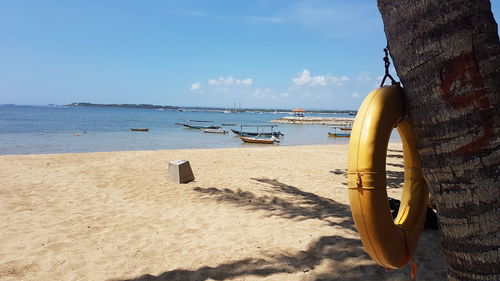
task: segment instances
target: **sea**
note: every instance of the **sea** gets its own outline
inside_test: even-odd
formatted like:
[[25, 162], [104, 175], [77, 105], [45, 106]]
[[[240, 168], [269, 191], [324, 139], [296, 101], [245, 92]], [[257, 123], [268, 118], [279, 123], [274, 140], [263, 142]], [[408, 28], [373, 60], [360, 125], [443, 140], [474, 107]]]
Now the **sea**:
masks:
[[[328, 138], [328, 132], [333, 130], [332, 126], [320, 125], [308, 125], [274, 124], [269, 121], [290, 115], [288, 113], [256, 112], [225, 113], [221, 112], [188, 110], [182, 111], [132, 108], [82, 107], [64, 106], [36, 106], [0, 105], [0, 155], [101, 152], [108, 151], [168, 150], [185, 149], [230, 148], [257, 146], [264, 145], [244, 143], [228, 129], [240, 129], [242, 125], [276, 125], [273, 130], [283, 132], [279, 146], [340, 144], [348, 144], [349, 138]], [[197, 129], [190, 129], [175, 123], [197, 120], [213, 121], [214, 125], [231, 124], [222, 127], [230, 132], [226, 134], [209, 134]], [[323, 114], [305, 115], [310, 116], [353, 117], [346, 114]], [[148, 132], [131, 131], [130, 128], [149, 128]], [[248, 127], [244, 130], [256, 130]], [[271, 128], [263, 128], [264, 132]]]

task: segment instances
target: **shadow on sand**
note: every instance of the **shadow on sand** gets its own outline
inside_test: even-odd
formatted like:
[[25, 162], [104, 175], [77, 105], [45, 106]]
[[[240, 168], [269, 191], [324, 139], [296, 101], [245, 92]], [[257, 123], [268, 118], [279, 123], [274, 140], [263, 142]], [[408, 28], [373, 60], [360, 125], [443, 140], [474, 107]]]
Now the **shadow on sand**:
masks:
[[[361, 280], [365, 278], [375, 278], [377, 280], [385, 280], [383, 276], [388, 274], [384, 268], [368, 262], [364, 265], [350, 266], [334, 266], [337, 264], [344, 262], [349, 259], [369, 259], [364, 253], [361, 244], [357, 239], [350, 239], [339, 236], [329, 236], [327, 237], [321, 237], [305, 251], [301, 251], [291, 255], [280, 254], [263, 258], [250, 258], [222, 264], [214, 267], [204, 266], [194, 270], [190, 270], [178, 269], [165, 272], [157, 276], [147, 274], [134, 279], [129, 279], [126, 281], [186, 281], [223, 280], [247, 276], [259, 276], [264, 277], [284, 273], [288, 274], [301, 272], [306, 278], [306, 273], [310, 271], [323, 262], [329, 262], [332, 266], [331, 272], [320, 274], [313, 280]], [[401, 273], [395, 275], [403, 277], [407, 275]], [[282, 276], [279, 280], [287, 280], [286, 276]], [[391, 274], [393, 279], [395, 274]]]
[[253, 211], [260, 210], [268, 211], [268, 216], [277, 216], [282, 218], [295, 220], [318, 219], [324, 221], [331, 225], [338, 225], [356, 231], [353, 225], [349, 206], [321, 196], [308, 192], [304, 192], [296, 187], [284, 184], [276, 180], [268, 179], [261, 179], [253, 178], [255, 181], [266, 184], [275, 195], [286, 195], [286, 198], [275, 196], [257, 196], [251, 192], [238, 190], [234, 191], [229, 189], [205, 188], [197, 187], [193, 189], [198, 192], [210, 195], [215, 200], [221, 202], [228, 202], [240, 207], [243, 207]]
[[[263, 257], [242, 259], [225, 263], [215, 266], [201, 266], [195, 269], [180, 269], [170, 270], [156, 276], [148, 274], [122, 281], [188, 281], [223, 280], [231, 279], [242, 280], [249, 276], [258, 277], [267, 277], [277, 274], [304, 274], [303, 279], [319, 281], [324, 280], [409, 280], [409, 268], [393, 271], [387, 271], [383, 268], [373, 263], [364, 251], [360, 240], [334, 235], [318, 237], [316, 241], [312, 242], [306, 250], [293, 253], [274, 253], [270, 251]], [[254, 180], [266, 185], [270, 192], [284, 196], [283, 198], [264, 196], [259, 196], [247, 191], [234, 191], [227, 189], [207, 188], [195, 187], [195, 191], [219, 202], [230, 203], [242, 208], [267, 211], [269, 216], [277, 216], [285, 219], [298, 220], [319, 219], [331, 225], [339, 226], [351, 230], [355, 230], [348, 206], [330, 199], [308, 192], [303, 191], [296, 187], [284, 184], [276, 180], [263, 178], [254, 178]], [[433, 248], [439, 247], [439, 239], [437, 231], [427, 239]], [[326, 269], [311, 275], [314, 269], [321, 264]], [[434, 280], [445, 280], [444, 272], [441, 276], [434, 276]], [[287, 280], [286, 275], [281, 275], [272, 280]], [[422, 253], [424, 257], [430, 253]]]

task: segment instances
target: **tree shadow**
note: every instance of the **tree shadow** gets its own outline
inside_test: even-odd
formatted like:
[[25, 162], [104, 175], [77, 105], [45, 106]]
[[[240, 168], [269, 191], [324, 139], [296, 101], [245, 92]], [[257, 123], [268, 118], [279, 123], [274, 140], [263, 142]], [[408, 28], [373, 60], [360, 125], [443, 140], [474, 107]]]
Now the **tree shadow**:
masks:
[[404, 180], [404, 172], [394, 171], [386, 171], [387, 183], [387, 188], [389, 189], [393, 189], [402, 188]]
[[337, 175], [345, 175], [343, 176], [347, 177], [347, 170], [345, 169], [335, 169], [329, 172]]
[[403, 153], [402, 155], [403, 151], [402, 150], [388, 149], [387, 152], [387, 157], [391, 157], [396, 158], [403, 159]]
[[[207, 266], [201, 267], [195, 270], [189, 270], [179, 269], [165, 272], [157, 276], [147, 274], [136, 278], [124, 280], [122, 281], [161, 281], [165, 280], [174, 281], [185, 281], [192, 280], [201, 281], [209, 279], [220, 280], [224, 280], [242, 276], [254, 275], [255, 276], [269, 276], [274, 274], [287, 273], [296, 273], [301, 271], [305, 273], [312, 270], [326, 260], [335, 263], [340, 263], [352, 258], [363, 258], [368, 259], [359, 240], [347, 238], [335, 235], [333, 236], [323, 236], [309, 246], [307, 250], [298, 252], [292, 255], [282, 254], [268, 254], [262, 258], [249, 258], [223, 264], [213, 267]], [[379, 266], [372, 264], [367, 265], [361, 265], [338, 273], [334, 272], [329, 276], [335, 278], [333, 280], [358, 280], [362, 277], [366, 277], [366, 273], [379, 275], [384, 274], [385, 270]]]
[[[287, 274], [300, 273], [305, 274], [321, 265], [325, 268], [325, 263], [327, 268], [311, 278], [311, 276], [303, 275], [309, 280], [329, 280], [333, 281], [342, 280], [409, 280], [409, 266], [395, 271], [388, 271], [384, 268], [373, 263], [363, 249], [361, 242], [357, 239], [346, 238], [338, 235], [321, 237], [310, 245], [305, 251], [299, 251], [293, 254], [269, 253], [262, 258], [248, 258], [213, 266], [203, 266], [193, 270], [177, 269], [165, 272], [157, 276], [146, 274], [136, 278], [121, 280], [122, 281], [187, 281], [224, 280], [244, 276], [259, 276], [264, 277], [276, 274]], [[422, 272], [435, 280], [446, 280], [445, 271], [437, 272], [432, 268], [433, 272]], [[430, 233], [433, 243], [439, 243], [439, 233]], [[429, 253], [424, 252], [414, 258], [419, 260]], [[281, 276], [280, 280], [287, 280], [286, 276]], [[444, 266], [443, 262], [436, 266]]]
[[397, 158], [399, 159], [403, 159], [403, 155], [401, 154], [387, 154], [387, 157]]
[[399, 168], [404, 168], [404, 165], [403, 164], [393, 163], [386, 163], [386, 165]]
[[[369, 257], [364, 251], [360, 240], [337, 235], [320, 237], [311, 243], [306, 250], [293, 253], [267, 251], [264, 255], [257, 258], [247, 258], [228, 262], [213, 266], [203, 266], [193, 269], [177, 269], [166, 271], [158, 275], [145, 274], [136, 278], [121, 280], [125, 281], [189, 281], [224, 280], [238, 278], [243, 278], [247, 276], [267, 277], [279, 274], [278, 280], [287, 280], [286, 274], [304, 274], [303, 278], [309, 280], [328, 280], [332, 281], [343, 280], [404, 280], [409, 279], [409, 266], [396, 271], [388, 271], [372, 262]], [[348, 206], [328, 198], [322, 197], [312, 193], [303, 191], [296, 187], [284, 184], [276, 180], [264, 178], [254, 178], [254, 180], [267, 185], [271, 192], [282, 194], [287, 199], [267, 196], [259, 196], [247, 191], [233, 191], [228, 189], [206, 188], [197, 187], [193, 190], [207, 195], [219, 202], [229, 203], [251, 210], [262, 210], [267, 211], [269, 216], [278, 216], [286, 219], [297, 220], [318, 219], [326, 222], [331, 225], [337, 225], [351, 230], [355, 229]], [[422, 240], [428, 244], [421, 253], [414, 256], [417, 261], [430, 257], [433, 250], [440, 247], [440, 233], [436, 232], [424, 233]], [[444, 269], [440, 271], [433, 268], [423, 268], [422, 273], [430, 280], [446, 280], [446, 275]], [[428, 260], [431, 267], [444, 268], [444, 262], [436, 264]]]
[[331, 199], [319, 196], [313, 193], [303, 191], [296, 187], [282, 183], [276, 180], [263, 178], [253, 178], [252, 180], [267, 184], [271, 191], [278, 195], [286, 195], [286, 198], [275, 196], [258, 196], [250, 192], [239, 190], [235, 191], [228, 189], [207, 188], [195, 187], [194, 191], [210, 195], [217, 201], [222, 202], [228, 202], [248, 209], [252, 211], [261, 210], [268, 211], [268, 216], [276, 216], [288, 219], [300, 220], [313, 219], [318, 219], [328, 223], [330, 225], [338, 225], [356, 231], [353, 224], [349, 206]]

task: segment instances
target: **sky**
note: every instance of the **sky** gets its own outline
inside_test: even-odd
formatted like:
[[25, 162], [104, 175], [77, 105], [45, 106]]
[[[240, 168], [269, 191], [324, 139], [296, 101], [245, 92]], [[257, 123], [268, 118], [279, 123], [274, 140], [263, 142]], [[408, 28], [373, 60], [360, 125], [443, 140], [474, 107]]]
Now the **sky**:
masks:
[[[366, 94], [378, 86], [384, 73], [383, 52], [386, 42], [382, 21], [375, 0], [344, 1], [338, 0], [253, 0], [171, 1], [135, 0], [37, 1], [18, 0], [14, 1], [0, 0], [0, 104], [10, 103], [32, 105], [57, 104], [61, 105], [76, 102], [153, 104], [179, 106], [233, 107], [283, 109], [299, 107], [309, 109], [352, 110], [357, 108]], [[500, 14], [500, 0], [492, 0], [492, 9], [496, 19]]]

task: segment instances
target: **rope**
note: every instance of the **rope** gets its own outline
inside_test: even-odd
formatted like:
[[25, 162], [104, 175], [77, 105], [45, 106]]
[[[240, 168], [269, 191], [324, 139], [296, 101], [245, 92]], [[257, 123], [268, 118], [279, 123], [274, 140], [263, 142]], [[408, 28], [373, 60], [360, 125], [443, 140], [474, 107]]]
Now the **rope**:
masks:
[[388, 78], [391, 80], [391, 84], [394, 85], [396, 85], [400, 87], [400, 83], [395, 80], [390, 74], [389, 71], [390, 61], [388, 55], [389, 51], [389, 47], [387, 45], [387, 47], [383, 49], [385, 54], [384, 58], [383, 58], [385, 69], [385, 74], [380, 85], [381, 88], [384, 84], [386, 79]]
[[405, 243], [406, 247], [407, 250], [410, 255], [412, 263], [410, 273], [410, 280], [413, 281], [415, 280], [417, 269], [417, 264], [414, 258], [413, 257], [413, 253], [411, 253], [408, 244], [408, 231], [399, 225], [396, 226], [401, 230], [405, 239]]
[[[389, 46], [387, 45], [383, 50], [385, 54], [384, 58], [383, 58], [385, 70], [385, 74], [380, 85], [382, 88], [387, 78], [391, 79], [391, 84], [398, 87], [402, 89], [400, 82], [398, 82], [393, 78], [389, 72], [390, 63], [389, 56]], [[399, 124], [402, 120], [406, 118], [407, 116], [406, 117], [408, 110], [407, 108], [408, 104], [405, 102], [406, 105], [405, 108], [403, 116], [395, 124]]]

